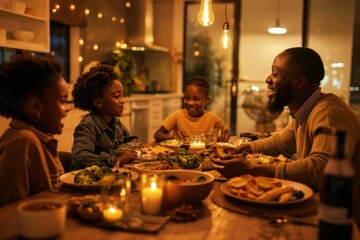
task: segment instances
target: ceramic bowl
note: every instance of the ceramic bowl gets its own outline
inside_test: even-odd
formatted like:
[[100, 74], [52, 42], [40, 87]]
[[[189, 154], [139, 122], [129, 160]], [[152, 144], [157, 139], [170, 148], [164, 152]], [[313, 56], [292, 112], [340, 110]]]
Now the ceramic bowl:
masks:
[[64, 231], [66, 222], [66, 216], [67, 208], [65, 203], [58, 201], [46, 199], [39, 199], [33, 200], [25, 201], [19, 204], [18, 207], [19, 235], [25, 238], [51, 238], [60, 235]]
[[[164, 164], [159, 161], [154, 161], [156, 162], [149, 162], [139, 163], [134, 165], [132, 170], [137, 172], [141, 174], [142, 173], [156, 172], [165, 171], [171, 171], [176, 169], [162, 169], [158, 167]], [[200, 171], [202, 170], [202, 166], [200, 163], [199, 167], [193, 169], [189, 169], [187, 170], [194, 171]]]
[[13, 31], [13, 35], [15, 40], [24, 41], [28, 42], [32, 41], [35, 35], [34, 32], [28, 31], [16, 30], [18, 31]]
[[[163, 198], [163, 205], [165, 208], [170, 207], [174, 207], [178, 206], [182, 204], [197, 204], [202, 202], [211, 192], [214, 180], [213, 176], [205, 172], [188, 170], [169, 170], [161, 172], [161, 174], [164, 174], [167, 179], [170, 177], [172, 178], [175, 177], [180, 181], [173, 181], [167, 180], [164, 187]], [[198, 179], [199, 177], [202, 178], [202, 181], [193, 181], [194, 179]]]

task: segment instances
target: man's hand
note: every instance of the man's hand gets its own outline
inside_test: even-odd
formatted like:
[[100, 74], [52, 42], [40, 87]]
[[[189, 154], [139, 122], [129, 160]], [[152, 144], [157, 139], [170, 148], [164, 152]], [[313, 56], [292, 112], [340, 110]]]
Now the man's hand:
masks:
[[218, 158], [211, 157], [212, 164], [215, 170], [216, 170], [226, 177], [229, 178], [249, 173], [250, 165], [245, 158], [244, 158], [239, 155], [234, 155], [229, 159], [225, 160]]

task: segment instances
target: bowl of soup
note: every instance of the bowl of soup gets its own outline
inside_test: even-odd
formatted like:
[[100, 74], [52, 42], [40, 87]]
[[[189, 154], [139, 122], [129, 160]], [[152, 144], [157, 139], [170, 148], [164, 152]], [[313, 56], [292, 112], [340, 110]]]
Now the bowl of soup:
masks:
[[65, 203], [59, 201], [46, 199], [38, 199], [36, 200], [23, 201], [19, 204], [17, 209], [19, 226], [19, 233], [21, 237], [28, 238], [52, 238], [57, 236], [61, 234], [65, 229], [66, 217], [67, 208]]
[[212, 189], [214, 178], [212, 175], [205, 172], [188, 170], [169, 170], [167, 171], [162, 171], [161, 174], [164, 174], [166, 181], [164, 186], [163, 199], [163, 205], [165, 208], [170, 207], [174, 207], [179, 206], [183, 204], [198, 204], [202, 202], [210, 193]]

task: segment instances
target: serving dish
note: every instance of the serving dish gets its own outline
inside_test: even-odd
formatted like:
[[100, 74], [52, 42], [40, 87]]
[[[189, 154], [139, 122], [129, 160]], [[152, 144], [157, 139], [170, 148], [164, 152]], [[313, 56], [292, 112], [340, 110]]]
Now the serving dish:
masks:
[[169, 139], [171, 140], [166, 140], [162, 142], [160, 142], [160, 146], [166, 147], [172, 149], [172, 150], [176, 150], [180, 148], [183, 144], [183, 142], [181, 142], [175, 139]]
[[274, 201], [267, 201], [269, 202], [252, 200], [251, 199], [245, 198], [232, 194], [229, 189], [228, 182], [221, 184], [220, 189], [224, 194], [234, 199], [245, 202], [257, 204], [262, 205], [277, 206], [293, 204], [299, 203], [308, 200], [313, 194], [313, 190], [309, 187], [303, 184], [296, 182], [288, 180], [278, 179], [276, 179], [276, 181], [281, 182], [282, 186], [290, 186], [294, 188], [295, 190], [299, 190], [303, 192], [304, 193], [304, 197], [300, 199], [281, 203]]
[[[156, 171], [154, 172], [165, 171], [176, 170], [176, 169], [180, 170], [184, 168], [177, 168], [161, 169], [161, 167], [165, 167], [164, 163], [159, 161], [154, 161], [156, 162], [150, 162], [134, 164], [132, 167], [133, 171], [135, 171], [139, 173], [142, 173]], [[186, 170], [192, 170], [199, 171], [203, 170], [202, 169], [201, 163], [197, 168], [189, 169]], [[159, 167], [158, 168], [160, 169], [153, 169], [155, 168]], [[170, 165], [165, 166], [167, 167]]]
[[[79, 184], [74, 182], [75, 175], [84, 170], [75, 170], [77, 171], [72, 171], [64, 174], [60, 176], [60, 182], [68, 186], [76, 188], [81, 189], [93, 190], [100, 189], [101, 185], [102, 184]], [[131, 180], [135, 181], [136, 180], [139, 178], [139, 174], [136, 172], [128, 169], [122, 168], [118, 170], [121, 172], [129, 172], [130, 170], [131, 176]], [[121, 186], [121, 184], [111, 184], [111, 186]]]
[[164, 187], [163, 202], [163, 206], [167, 207], [171, 207], [178, 206], [182, 204], [197, 204], [202, 202], [210, 193], [212, 189], [214, 178], [212, 175], [205, 172], [188, 170], [169, 170], [161, 172], [161, 174], [165, 175], [166, 181]]

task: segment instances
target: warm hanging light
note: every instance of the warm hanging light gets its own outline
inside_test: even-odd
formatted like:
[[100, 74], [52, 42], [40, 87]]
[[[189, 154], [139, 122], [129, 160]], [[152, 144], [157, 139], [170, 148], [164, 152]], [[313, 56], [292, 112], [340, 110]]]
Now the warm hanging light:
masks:
[[283, 27], [280, 26], [280, 20], [279, 16], [280, 10], [280, 0], [278, 0], [277, 3], [277, 16], [275, 26], [268, 28], [268, 32], [272, 34], [283, 34], [287, 33], [287, 29]]
[[212, 0], [201, 0], [201, 3], [200, 10], [197, 17], [199, 23], [204, 26], [208, 26], [214, 22], [214, 14], [212, 8]]
[[223, 27], [223, 31], [219, 42], [220, 42], [221, 47], [225, 49], [229, 48], [232, 44], [231, 38], [229, 30], [229, 24], [226, 20], [226, 22], [224, 22]]
[[225, 21], [223, 25], [223, 31], [219, 42], [222, 48], [226, 49], [230, 47], [232, 44], [229, 28], [230, 28], [229, 24], [227, 20], [227, 2], [226, 0], [225, 7]]

